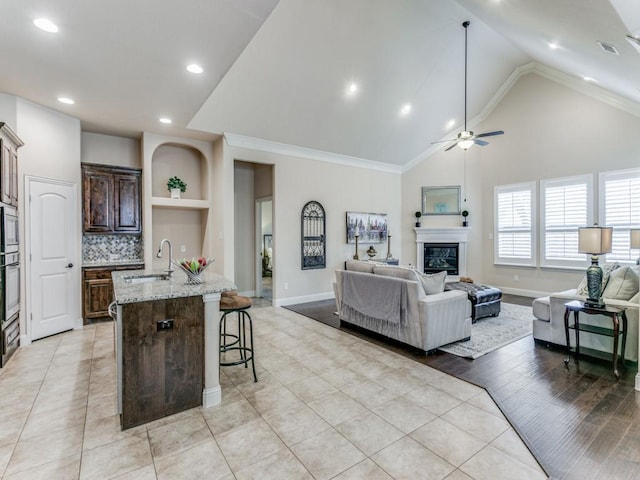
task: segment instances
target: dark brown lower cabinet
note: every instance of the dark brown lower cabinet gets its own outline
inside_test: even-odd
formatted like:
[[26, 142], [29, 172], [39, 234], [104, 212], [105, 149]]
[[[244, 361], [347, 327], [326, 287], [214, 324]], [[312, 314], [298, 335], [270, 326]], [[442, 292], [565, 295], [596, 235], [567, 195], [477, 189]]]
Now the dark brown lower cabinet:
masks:
[[199, 296], [124, 304], [122, 308], [122, 428], [126, 429], [201, 405], [204, 380], [204, 302]]
[[133, 270], [145, 268], [139, 264], [114, 267], [87, 267], [83, 268], [83, 317], [85, 325], [96, 319], [105, 318], [109, 316], [108, 307], [113, 300], [113, 288], [111, 272], [115, 270]]

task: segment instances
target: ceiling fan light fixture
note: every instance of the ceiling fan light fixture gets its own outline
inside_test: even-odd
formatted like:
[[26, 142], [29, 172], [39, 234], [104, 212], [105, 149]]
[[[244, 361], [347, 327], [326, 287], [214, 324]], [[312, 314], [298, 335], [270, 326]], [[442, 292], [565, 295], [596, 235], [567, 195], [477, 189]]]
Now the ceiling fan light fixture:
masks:
[[472, 139], [468, 139], [466, 140], [462, 140], [457, 143], [457, 144], [460, 148], [464, 150], [468, 150], [474, 143], [474, 140]]

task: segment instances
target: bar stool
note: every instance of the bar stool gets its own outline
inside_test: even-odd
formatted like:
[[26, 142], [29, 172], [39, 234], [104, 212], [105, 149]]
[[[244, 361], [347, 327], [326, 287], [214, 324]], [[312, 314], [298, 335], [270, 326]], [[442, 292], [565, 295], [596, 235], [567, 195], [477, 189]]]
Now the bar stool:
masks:
[[[220, 367], [245, 364], [245, 368], [248, 368], [248, 363], [251, 362], [253, 371], [254, 381], [257, 382], [257, 377], [255, 369], [253, 349], [253, 341], [252, 320], [250, 315], [247, 310], [252, 306], [251, 298], [237, 295], [237, 292], [223, 292], [220, 302], [220, 310], [222, 314], [219, 327], [220, 337], [219, 353], [220, 357]], [[237, 334], [227, 332], [227, 316], [235, 312], [237, 315]], [[222, 353], [235, 350], [239, 351], [240, 359], [236, 361], [222, 361]], [[249, 343], [247, 343], [247, 323], [249, 332]]]

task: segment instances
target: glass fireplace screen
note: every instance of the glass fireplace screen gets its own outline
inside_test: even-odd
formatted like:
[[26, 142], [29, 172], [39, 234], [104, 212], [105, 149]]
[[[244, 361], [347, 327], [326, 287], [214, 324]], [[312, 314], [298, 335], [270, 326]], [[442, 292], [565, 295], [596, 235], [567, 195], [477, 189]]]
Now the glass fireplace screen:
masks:
[[425, 243], [424, 246], [424, 273], [434, 273], [443, 271], [447, 271], [447, 275], [458, 275], [459, 248], [459, 244]]

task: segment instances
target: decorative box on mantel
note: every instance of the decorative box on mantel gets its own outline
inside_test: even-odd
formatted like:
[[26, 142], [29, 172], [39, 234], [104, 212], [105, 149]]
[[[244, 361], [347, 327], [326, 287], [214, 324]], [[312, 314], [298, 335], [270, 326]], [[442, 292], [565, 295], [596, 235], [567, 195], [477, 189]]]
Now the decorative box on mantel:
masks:
[[[470, 231], [470, 227], [418, 227], [414, 229], [416, 233], [417, 253], [417, 268], [420, 272], [429, 273], [435, 271], [448, 270], [447, 281], [458, 281], [460, 277], [467, 275], [467, 258], [468, 236]], [[433, 257], [429, 252], [447, 251], [447, 256], [443, 255], [442, 258], [433, 265]], [[425, 268], [425, 257], [427, 257], [427, 268]]]

